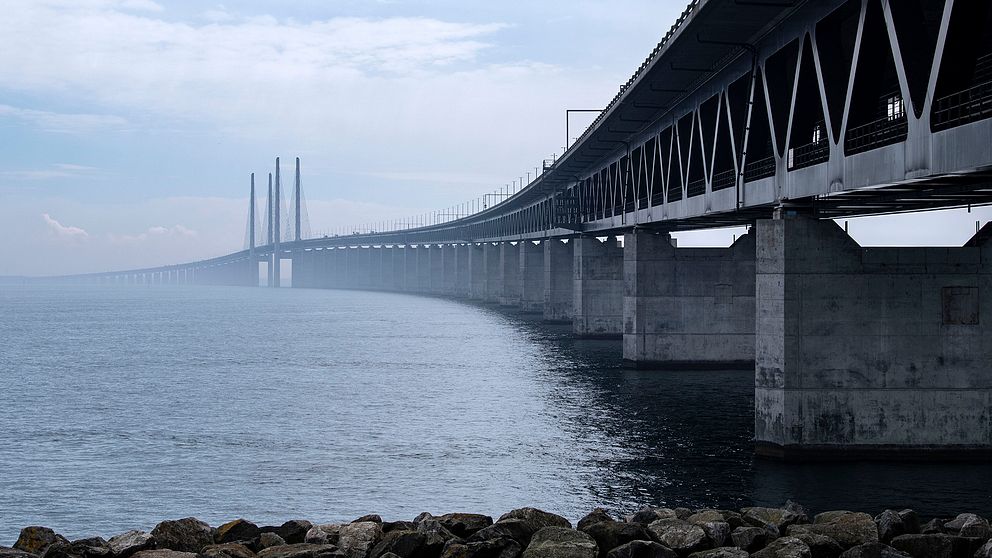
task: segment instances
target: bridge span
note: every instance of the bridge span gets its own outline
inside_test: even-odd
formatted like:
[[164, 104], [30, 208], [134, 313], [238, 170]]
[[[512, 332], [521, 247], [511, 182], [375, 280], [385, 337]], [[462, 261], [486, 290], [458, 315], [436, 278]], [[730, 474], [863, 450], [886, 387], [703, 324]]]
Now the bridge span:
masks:
[[[432, 225], [355, 235], [309, 238], [300, 229], [298, 171], [294, 231], [285, 235], [279, 224], [279, 179], [267, 212], [268, 238], [258, 246], [252, 230], [248, 249], [210, 260], [149, 269], [79, 276], [75, 280], [126, 283], [185, 283], [257, 286], [260, 260], [276, 271], [283, 259], [291, 260], [293, 287], [391, 290], [480, 300], [572, 324], [575, 335], [622, 338], [623, 359], [637, 366], [668, 369], [750, 367], [755, 370], [755, 435], [758, 453], [771, 456], [972, 456], [992, 453], [992, 225], [959, 248], [862, 248], [830, 219], [992, 203], [992, 13], [991, 3], [960, 0], [827, 0], [817, 1], [695, 0], [583, 135], [527, 186], [500, 203], [467, 216]], [[728, 248], [678, 248], [670, 232], [747, 224], [751, 230]]]

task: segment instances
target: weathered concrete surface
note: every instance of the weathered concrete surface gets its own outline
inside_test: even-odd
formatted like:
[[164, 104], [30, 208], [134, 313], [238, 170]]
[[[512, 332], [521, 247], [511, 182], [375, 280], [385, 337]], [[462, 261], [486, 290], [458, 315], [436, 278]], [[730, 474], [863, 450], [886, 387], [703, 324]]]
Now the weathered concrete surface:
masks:
[[381, 246], [371, 246], [369, 249], [369, 281], [368, 285], [370, 289], [379, 290], [383, 289], [382, 264], [383, 257], [382, 255], [385, 249]]
[[484, 277], [485, 287], [483, 301], [493, 303], [499, 303], [499, 298], [502, 292], [502, 275], [500, 272], [500, 255], [501, 251], [499, 245], [490, 243], [483, 244], [484, 270]]
[[483, 245], [475, 244], [468, 244], [469, 273], [469, 286], [470, 298], [476, 300], [485, 300], [487, 283], [486, 279], [485, 250]]
[[332, 280], [334, 288], [347, 288], [347, 271], [348, 261], [347, 256], [348, 248], [335, 248], [332, 252]]
[[392, 256], [392, 278], [390, 284], [392, 290], [399, 291], [404, 291], [406, 287], [406, 274], [405, 247], [396, 245], [390, 249]]
[[433, 294], [443, 294], [445, 281], [444, 274], [443, 249], [442, 245], [431, 245], [427, 248], [429, 265], [429, 284], [426, 292]]
[[394, 249], [390, 246], [382, 246], [379, 250], [380, 254], [379, 256], [380, 260], [379, 269], [380, 270], [379, 281], [380, 288], [387, 290], [394, 290], [393, 265], [393, 259]]
[[755, 246], [753, 234], [744, 235], [728, 248], [676, 248], [669, 235], [635, 232], [624, 236], [624, 306], [623, 359], [638, 366], [680, 369], [693, 368], [752, 368], [754, 364], [755, 298]]
[[544, 302], [543, 311], [545, 320], [553, 322], [564, 322], [571, 323], [574, 316], [573, 298], [575, 293], [573, 267], [574, 259], [573, 250], [574, 242], [564, 242], [554, 239], [543, 242], [544, 258]]
[[623, 330], [623, 250], [615, 238], [608, 238], [604, 243], [593, 237], [582, 237], [571, 241], [574, 245], [574, 308], [573, 331], [576, 335], [586, 337], [620, 338]]
[[442, 276], [440, 284], [436, 293], [448, 296], [456, 296], [456, 266], [457, 262], [456, 249], [456, 245], [450, 244], [446, 244], [441, 247], [442, 257]]
[[470, 256], [471, 245], [465, 244], [459, 244], [454, 246], [454, 274], [453, 295], [457, 297], [464, 298], [470, 297], [471, 293]]
[[518, 244], [520, 285], [520, 296], [518, 302], [521, 311], [527, 313], [543, 313], [544, 305], [544, 249], [542, 245], [528, 241], [524, 241]]
[[419, 285], [417, 275], [418, 253], [417, 247], [411, 245], [407, 245], [403, 248], [404, 254], [404, 292], [417, 292]]
[[426, 245], [419, 245], [414, 249], [416, 254], [416, 265], [415, 286], [414, 291], [420, 293], [430, 293], [430, 288], [431, 274], [430, 246]]
[[916, 450], [987, 451], [992, 447], [992, 366], [992, 245], [987, 240], [992, 230], [988, 224], [970, 245], [962, 248], [862, 248], [833, 222], [797, 219], [759, 221], [757, 229], [757, 301], [755, 434], [759, 453], [788, 457], [821, 454], [852, 456], [898, 450], [901, 456]]
[[505, 306], [515, 306], [519, 304], [521, 288], [520, 281], [520, 260], [519, 251], [520, 243], [515, 244], [504, 242], [499, 245], [499, 257], [500, 291], [498, 297], [499, 304]]

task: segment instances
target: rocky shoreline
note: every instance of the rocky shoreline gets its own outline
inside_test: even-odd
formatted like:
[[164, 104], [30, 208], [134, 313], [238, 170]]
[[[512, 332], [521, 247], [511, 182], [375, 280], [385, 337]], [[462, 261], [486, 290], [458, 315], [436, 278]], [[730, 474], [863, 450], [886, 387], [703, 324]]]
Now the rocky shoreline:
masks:
[[992, 558], [992, 529], [988, 520], [967, 512], [952, 518], [935, 518], [925, 522], [914, 510], [887, 510], [877, 515], [847, 511], [831, 511], [813, 515], [791, 502], [780, 508], [750, 507], [739, 510], [646, 508], [620, 519], [601, 509], [594, 510], [573, 526], [566, 518], [533, 508], [521, 508], [507, 513], [495, 520], [483, 514], [457, 513], [435, 516], [425, 512], [410, 521], [384, 521], [377, 515], [367, 515], [348, 523], [316, 524], [303, 520], [290, 520], [279, 526], [259, 526], [242, 518], [214, 528], [196, 518], [162, 521], [151, 532], [131, 531], [106, 539], [99, 537], [70, 541], [46, 527], [25, 527], [12, 548], [0, 547], [1, 558], [529, 558]]

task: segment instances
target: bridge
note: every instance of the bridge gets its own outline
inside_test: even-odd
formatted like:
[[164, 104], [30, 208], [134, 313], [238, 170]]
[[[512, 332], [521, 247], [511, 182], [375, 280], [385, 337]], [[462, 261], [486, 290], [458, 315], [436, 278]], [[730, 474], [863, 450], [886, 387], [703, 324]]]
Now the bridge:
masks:
[[[964, 246], [953, 248], [862, 248], [832, 218], [989, 204], [992, 193], [992, 5], [964, 0], [695, 0], [585, 132], [525, 186], [495, 203], [460, 206], [423, 223], [345, 235], [307, 235], [298, 159], [291, 212], [283, 215], [279, 166], [270, 182], [263, 227], [258, 227], [253, 177], [246, 249], [219, 258], [156, 268], [79, 276], [72, 280], [120, 283], [181, 283], [259, 286], [259, 262], [267, 262], [269, 285], [278, 286], [282, 261], [291, 261], [293, 287], [401, 291], [479, 300], [569, 323], [578, 336], [622, 338], [623, 358], [634, 366], [671, 369], [747, 367], [755, 370], [755, 435], [758, 454], [784, 458], [875, 456], [917, 457], [990, 455], [992, 449], [992, 228], [988, 225]], [[750, 230], [727, 248], [678, 248], [670, 232], [746, 224]]]

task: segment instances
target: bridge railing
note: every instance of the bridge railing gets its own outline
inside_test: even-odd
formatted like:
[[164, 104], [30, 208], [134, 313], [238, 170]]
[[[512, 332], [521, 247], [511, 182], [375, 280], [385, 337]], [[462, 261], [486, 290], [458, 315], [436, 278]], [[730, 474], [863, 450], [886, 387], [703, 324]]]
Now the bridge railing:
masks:
[[992, 116], [992, 81], [988, 81], [963, 90], [940, 98], [935, 101], [933, 117], [933, 126], [935, 130], [942, 130], [987, 118]]
[[886, 117], [865, 124], [850, 128], [847, 133], [845, 144], [845, 151], [849, 155], [868, 151], [905, 140], [908, 134], [908, 119], [904, 116], [900, 118], [891, 119]]
[[824, 140], [792, 148], [788, 151], [788, 169], [793, 170], [802, 168], [825, 162], [829, 159], [829, 141]]
[[749, 182], [771, 177], [775, 175], [776, 171], [776, 161], [773, 155], [753, 161], [747, 162], [745, 166], [744, 176], [745, 182]]

